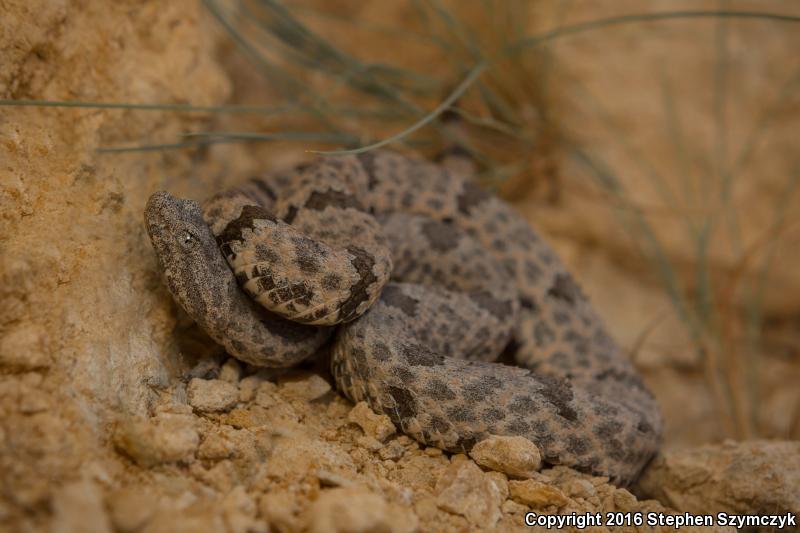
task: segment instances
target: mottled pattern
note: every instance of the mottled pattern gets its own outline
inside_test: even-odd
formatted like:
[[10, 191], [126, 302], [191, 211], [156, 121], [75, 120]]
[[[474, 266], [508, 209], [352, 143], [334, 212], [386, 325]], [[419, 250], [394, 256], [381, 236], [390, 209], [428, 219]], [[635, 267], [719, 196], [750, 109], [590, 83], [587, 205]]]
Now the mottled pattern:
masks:
[[[624, 483], [632, 481], [656, 450], [662, 425], [657, 406], [628, 360], [619, 351], [578, 286], [553, 251], [516, 212], [456, 170], [389, 152], [376, 151], [356, 156], [324, 158], [289, 173], [253, 179], [205, 202], [203, 222], [198, 205], [157, 192], [148, 203], [145, 221], [174, 299], [216, 340], [237, 357], [255, 364], [286, 367], [315, 352], [336, 328], [331, 351], [331, 369], [339, 390], [354, 401], [366, 400], [375, 410], [389, 415], [401, 430], [426, 444], [463, 453], [489, 435], [520, 435], [536, 443], [547, 463], [567, 465]], [[493, 362], [501, 352], [511, 353], [518, 367]]]

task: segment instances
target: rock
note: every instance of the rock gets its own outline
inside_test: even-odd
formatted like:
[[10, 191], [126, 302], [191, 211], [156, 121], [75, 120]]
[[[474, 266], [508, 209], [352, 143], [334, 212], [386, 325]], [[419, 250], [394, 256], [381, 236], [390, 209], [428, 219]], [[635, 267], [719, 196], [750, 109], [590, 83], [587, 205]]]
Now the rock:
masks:
[[379, 415], [372, 411], [366, 402], [361, 401], [353, 408], [348, 415], [348, 420], [358, 425], [367, 435], [371, 436], [380, 441], [383, 442], [390, 436], [395, 433], [396, 429], [390, 418], [385, 415]]
[[196, 428], [195, 417], [191, 415], [181, 415], [166, 413], [161, 413], [150, 419], [145, 419], [141, 417], [133, 417], [125, 420], [119, 424], [114, 436], [115, 446], [143, 466], [153, 466], [158, 464], [179, 462], [190, 463], [194, 458], [194, 453], [199, 443], [199, 436]]
[[53, 508], [53, 519], [51, 532], [56, 533], [111, 533], [111, 523], [105, 509], [101, 493], [98, 487], [90, 481], [79, 481], [61, 487], [54, 495], [52, 504]]
[[437, 506], [442, 509], [463, 516], [475, 527], [490, 528], [494, 526], [501, 516], [500, 508], [503, 498], [495, 482], [471, 461], [463, 460], [452, 463], [445, 471], [438, 481], [435, 488]]
[[396, 438], [380, 449], [378, 452], [378, 454], [382, 460], [397, 460], [401, 458], [406, 453], [406, 449]]
[[563, 488], [570, 497], [577, 498], [588, 498], [596, 495], [595, 487], [592, 483], [585, 479], [572, 479], [565, 484]]
[[311, 506], [308, 513], [308, 530], [312, 533], [326, 533], [330, 532], [349, 533], [394, 532], [398, 533], [414, 531], [417, 527], [417, 521], [415, 516], [403, 508], [387, 503], [383, 497], [360, 487], [342, 487], [324, 491]]
[[49, 338], [46, 329], [35, 323], [23, 323], [10, 327], [0, 338], [0, 367], [5, 367], [17, 370], [29, 370], [48, 367], [51, 363], [49, 352]]
[[239, 381], [239, 401], [244, 402], [249, 402], [255, 399], [256, 391], [263, 380], [262, 378], [256, 375], [252, 375], [244, 378]]
[[521, 481], [513, 480], [509, 481], [509, 490], [511, 498], [520, 503], [530, 506], [535, 509], [540, 509], [551, 506], [560, 507], [568, 503], [567, 497], [557, 488], [536, 480], [530, 479]]
[[106, 503], [109, 509], [111, 521], [115, 529], [125, 533], [139, 531], [152, 518], [156, 511], [157, 497], [153, 489], [141, 487], [127, 487], [115, 491], [107, 496]]
[[264, 522], [256, 519], [257, 508], [253, 499], [248, 495], [243, 486], [239, 485], [226, 495], [222, 502], [222, 515], [229, 533], [267, 533], [268, 529], [268, 525]]
[[357, 438], [356, 442], [359, 446], [368, 450], [372, 452], [375, 452], [383, 448], [383, 443], [373, 437], [368, 435], [364, 435]]
[[321, 397], [328, 393], [332, 390], [331, 385], [324, 378], [314, 373], [300, 376], [295, 376], [281, 380], [281, 385], [280, 389], [287, 398], [308, 401], [312, 401]]
[[220, 369], [218, 379], [235, 385], [238, 384], [241, 374], [241, 367], [238, 361], [233, 358], [228, 358]]
[[212, 432], [208, 434], [200, 445], [197, 452], [197, 456], [202, 459], [215, 460], [225, 459], [233, 455], [235, 448], [233, 444], [228, 439], [221, 435]]
[[728, 441], [719, 445], [709, 445], [682, 450], [669, 451], [657, 456], [644, 472], [638, 483], [638, 487], [643, 493], [683, 512], [695, 513], [724, 512], [736, 514], [778, 514], [793, 513], [800, 516], [800, 494], [797, 489], [800, 485], [800, 441], [771, 441], [757, 440], [741, 442]]
[[501, 496], [501, 499], [504, 500], [509, 497], [509, 491], [508, 480], [505, 474], [498, 472], [494, 471], [490, 471], [485, 474], [492, 480], [499, 491]]
[[199, 412], [214, 412], [230, 410], [237, 402], [239, 397], [239, 392], [235, 385], [228, 382], [217, 379], [206, 380], [197, 378], [193, 378], [189, 383], [187, 390], [187, 398], [190, 405]]
[[270, 527], [278, 531], [295, 531], [300, 529], [297, 516], [299, 509], [297, 496], [285, 490], [280, 489], [271, 491], [262, 495], [258, 506], [260, 515], [266, 519]]
[[518, 436], [491, 436], [486, 439], [475, 444], [469, 454], [479, 465], [504, 473], [512, 477], [528, 479], [541, 468], [541, 457], [538, 447], [529, 440]]

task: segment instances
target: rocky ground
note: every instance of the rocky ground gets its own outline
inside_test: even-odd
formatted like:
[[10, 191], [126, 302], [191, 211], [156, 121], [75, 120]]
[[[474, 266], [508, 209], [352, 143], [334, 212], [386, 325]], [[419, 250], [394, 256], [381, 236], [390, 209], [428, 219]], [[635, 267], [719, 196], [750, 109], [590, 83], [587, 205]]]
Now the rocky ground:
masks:
[[[146, 197], [157, 188], [198, 199], [219, 188], [303, 154], [280, 147], [219, 145], [193, 151], [101, 153], [101, 147], [174, 141], [179, 132], [219, 125], [211, 114], [154, 111], [0, 107], [0, 531], [446, 531], [523, 529], [524, 513], [647, 511], [670, 513], [713, 511], [798, 513], [798, 442], [758, 441], [719, 443], [721, 430], [697, 365], [673, 316], [669, 315], [640, 351], [639, 364], [663, 406], [667, 422], [665, 452], [631, 492], [565, 468], [539, 470], [537, 454], [524, 442], [495, 441], [468, 457], [419, 446], [362, 405], [353, 406], [333, 391], [320, 365], [274, 374], [246, 367], [220, 353], [178, 310], [160, 281], [141, 218]], [[134, 102], [183, 102], [201, 106], [241, 100], [258, 90], [247, 64], [235, 55], [199, 3], [24, 1], [0, 1], [0, 98]], [[519, 208], [544, 229], [581, 279], [624, 346], [632, 349], [646, 324], [670, 305], [611, 227], [612, 216], [600, 212], [591, 198], [567, 196], [560, 205], [541, 204], [534, 195], [520, 199]], [[797, 353], [780, 348], [763, 360], [769, 378], [764, 405], [767, 436], [790, 435], [797, 403]], [[775, 272], [777, 290], [767, 300], [768, 314], [786, 338], [796, 334], [797, 298], [791, 295], [800, 282], [789, 258]], [[780, 189], [764, 187], [762, 196], [745, 190], [745, 198], [764, 212]], [[761, 42], [773, 48], [783, 42], [771, 27], [763, 27]], [[686, 247], [675, 241], [670, 252], [690, 263]], [[779, 173], [784, 161], [770, 161], [764, 176]], [[594, 66], [584, 64], [575, 74], [590, 80]], [[714, 258], [722, 272], [733, 268], [722, 255]], [[566, 53], [584, 54], [585, 44]]]

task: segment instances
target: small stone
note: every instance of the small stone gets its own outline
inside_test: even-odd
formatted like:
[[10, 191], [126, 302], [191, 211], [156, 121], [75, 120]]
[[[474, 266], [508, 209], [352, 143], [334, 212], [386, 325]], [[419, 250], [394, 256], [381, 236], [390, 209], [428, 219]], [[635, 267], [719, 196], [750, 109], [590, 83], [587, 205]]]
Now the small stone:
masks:
[[501, 509], [504, 513], [509, 514], [520, 514], [528, 512], [528, 507], [524, 505], [509, 499], [502, 504]]
[[397, 460], [403, 457], [406, 451], [405, 447], [396, 439], [391, 441], [386, 445], [381, 448], [378, 453], [379, 457], [384, 460]]
[[304, 376], [281, 379], [281, 390], [287, 398], [308, 401], [313, 401], [323, 396], [332, 390], [331, 385], [323, 378], [317, 374], [309, 374]]
[[395, 433], [396, 429], [390, 418], [385, 415], [379, 415], [372, 411], [366, 402], [361, 401], [348, 413], [348, 421], [357, 424], [366, 434], [371, 436], [384, 443], [389, 436]]
[[118, 426], [114, 439], [116, 446], [142, 466], [153, 466], [158, 464], [180, 462], [188, 463], [192, 461], [199, 442], [199, 437], [193, 415], [178, 415], [167, 413], [161, 413], [150, 419], [145, 419], [138, 417], [127, 419]]
[[541, 467], [541, 457], [538, 447], [526, 438], [517, 436], [492, 436], [475, 444], [470, 452], [470, 456], [481, 466], [504, 473], [512, 477], [527, 479], [532, 477]]
[[384, 447], [383, 443], [379, 441], [373, 437], [368, 435], [364, 435], [357, 438], [356, 443], [360, 446], [374, 453]]
[[281, 489], [271, 491], [262, 495], [259, 501], [259, 514], [266, 519], [271, 528], [278, 531], [295, 531], [300, 529], [297, 516], [299, 510], [298, 503], [298, 498], [290, 492]]
[[199, 412], [211, 412], [226, 411], [230, 409], [238, 402], [239, 392], [235, 386], [228, 382], [217, 379], [206, 380], [197, 378], [193, 378], [189, 383], [187, 389], [187, 398], [190, 405]]
[[596, 495], [596, 491], [594, 485], [586, 479], [571, 479], [563, 488], [570, 497], [579, 498], [583, 498], [585, 499]]
[[221, 505], [222, 515], [227, 527], [227, 531], [231, 533], [265, 533], [269, 530], [266, 523], [256, 520], [257, 507], [252, 498], [248, 495], [243, 486], [238, 485], [224, 497]]
[[425, 454], [430, 457], [438, 457], [443, 455], [443, 453], [441, 449], [434, 447], [426, 447], [424, 451]]
[[539, 509], [550, 506], [560, 507], [568, 503], [568, 499], [559, 489], [538, 481], [532, 479], [528, 479], [523, 481], [509, 481], [509, 489], [511, 498], [523, 504]]
[[259, 406], [266, 408], [270, 408], [277, 404], [280, 400], [277, 396], [277, 386], [273, 383], [269, 381], [262, 381], [258, 386], [255, 392], [255, 403]]
[[107, 514], [100, 489], [91, 481], [80, 481], [60, 487], [53, 497], [53, 525], [52, 532], [57, 533], [75, 533], [79, 532], [102, 533], [111, 533], [111, 523]]
[[141, 487], [127, 487], [111, 493], [105, 500], [110, 512], [110, 517], [115, 529], [126, 533], [140, 530], [155, 514], [158, 499], [152, 490]]
[[218, 379], [235, 385], [238, 384], [241, 374], [241, 367], [237, 360], [233, 358], [229, 358], [222, 366], [219, 373]]
[[500, 493], [503, 500], [505, 500], [509, 495], [508, 479], [504, 473], [494, 471], [490, 471], [485, 474], [494, 482]]
[[492, 528], [501, 517], [500, 506], [503, 500], [501, 493], [494, 481], [490, 478], [472, 461], [459, 461], [450, 464], [437, 482], [435, 489], [437, 506], [446, 511], [463, 516], [474, 526], [484, 528]]
[[253, 375], [242, 378], [239, 382], [239, 402], [251, 402], [255, 397], [257, 388], [263, 381], [258, 375]]
[[232, 456], [235, 450], [234, 446], [227, 438], [215, 433], [209, 433], [200, 445], [197, 452], [197, 456], [202, 459], [213, 460], [219, 460], [228, 458]]
[[317, 500], [312, 504], [308, 513], [308, 530], [313, 533], [366, 533], [378, 531], [402, 533], [414, 531], [417, 527], [417, 518], [406, 509], [388, 503], [379, 495], [359, 487], [342, 487], [323, 491]]

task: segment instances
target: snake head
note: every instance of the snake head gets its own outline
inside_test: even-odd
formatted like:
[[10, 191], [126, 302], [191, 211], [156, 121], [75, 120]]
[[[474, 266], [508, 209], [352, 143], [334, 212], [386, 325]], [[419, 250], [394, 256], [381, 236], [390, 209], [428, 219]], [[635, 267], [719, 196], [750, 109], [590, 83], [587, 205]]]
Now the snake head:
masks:
[[219, 251], [216, 241], [210, 229], [203, 219], [201, 207], [195, 202], [176, 198], [165, 192], [161, 191], [153, 194], [148, 201], [145, 210], [145, 223], [163, 275], [170, 291], [179, 304], [194, 318], [199, 321], [209, 313], [209, 295], [217, 294], [228, 287], [217, 287], [225, 280], [233, 276]]

